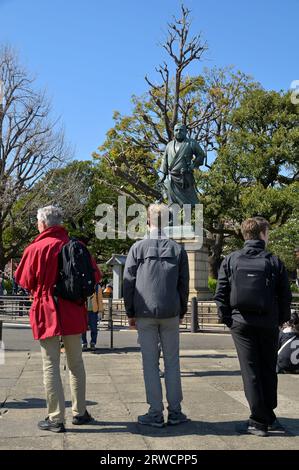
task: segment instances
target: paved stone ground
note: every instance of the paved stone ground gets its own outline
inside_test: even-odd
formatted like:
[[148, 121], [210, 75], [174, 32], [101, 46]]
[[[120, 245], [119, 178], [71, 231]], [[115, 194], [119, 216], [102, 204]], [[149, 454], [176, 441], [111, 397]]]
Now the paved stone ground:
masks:
[[280, 419], [287, 431], [286, 435], [277, 433], [265, 438], [253, 436], [243, 436], [235, 434], [235, 425], [248, 418], [248, 409], [243, 393], [237, 358], [234, 350], [181, 350], [181, 366], [184, 397], [183, 408], [192, 421], [183, 425], [163, 428], [158, 430], [136, 424], [137, 415], [147, 412], [142, 373], [141, 359], [139, 352], [117, 352], [101, 349], [98, 354], [85, 353], [85, 361], [88, 379], [87, 384], [88, 408], [96, 420], [93, 424], [80, 427], [72, 426], [71, 421], [70, 394], [64, 354], [62, 356], [61, 371], [65, 387], [67, 403], [67, 434], [57, 434], [42, 432], [37, 428], [36, 423], [45, 416], [45, 406], [40, 352], [10, 351], [6, 352], [5, 365], [0, 365], [0, 449], [83, 449], [126, 450], [137, 449], [146, 450], [269, 449], [299, 449], [299, 375], [279, 375], [279, 406], [277, 412]]

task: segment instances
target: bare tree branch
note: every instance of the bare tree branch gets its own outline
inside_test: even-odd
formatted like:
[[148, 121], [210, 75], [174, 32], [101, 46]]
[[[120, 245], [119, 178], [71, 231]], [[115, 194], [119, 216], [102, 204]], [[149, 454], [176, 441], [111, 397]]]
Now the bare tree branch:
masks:
[[122, 161], [126, 163], [127, 171], [123, 171], [117, 163], [113, 160], [105, 153], [104, 157], [109, 164], [114, 174], [130, 184], [135, 188], [141, 192], [141, 194], [146, 194], [150, 197], [152, 197], [156, 199], [160, 199], [161, 195], [159, 191], [156, 190], [147, 184], [143, 182], [139, 176], [134, 172], [130, 170], [130, 165], [126, 162], [126, 158], [124, 154], [120, 154]]
[[0, 115], [0, 269], [11, 252], [4, 247], [3, 238], [3, 231], [12, 221], [12, 209], [19, 199], [28, 193], [44, 174], [51, 169], [59, 167], [69, 160], [69, 149], [65, 146], [63, 130], [57, 132], [57, 121], [51, 120], [51, 107], [44, 94], [35, 90], [33, 86], [34, 81], [20, 65], [14, 51], [7, 47], [2, 47], [0, 51], [0, 79], [3, 83], [4, 93], [4, 99], [2, 111]]

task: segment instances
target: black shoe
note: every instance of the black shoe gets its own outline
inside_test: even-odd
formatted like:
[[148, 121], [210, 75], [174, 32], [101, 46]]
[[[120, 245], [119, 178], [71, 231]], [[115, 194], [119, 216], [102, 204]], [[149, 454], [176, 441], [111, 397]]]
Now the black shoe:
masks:
[[247, 422], [243, 424], [236, 427], [236, 431], [240, 434], [250, 434], [255, 435], [261, 437], [265, 437], [268, 435], [267, 430], [266, 431], [267, 426], [264, 427], [264, 426], [257, 427], [247, 421]]
[[176, 425], [188, 422], [189, 421], [190, 421], [184, 413], [180, 412], [169, 412], [167, 424], [170, 425]]
[[65, 428], [63, 423], [57, 423], [50, 421], [49, 417], [46, 417], [45, 420], [38, 422], [38, 428], [42, 430], [51, 431], [57, 433], [66, 432]]
[[91, 415], [86, 410], [84, 415], [82, 416], [74, 416], [72, 420], [72, 424], [75, 425], [82, 425], [90, 423], [93, 419]]
[[138, 416], [138, 424], [150, 426], [160, 428], [164, 427], [165, 424], [164, 421], [163, 413], [155, 415], [157, 414], [145, 413], [147, 414]]
[[279, 419], [275, 419], [275, 421], [270, 425], [268, 425], [268, 431], [272, 431], [270, 432], [276, 431], [285, 433], [286, 432], [284, 428], [278, 420]]

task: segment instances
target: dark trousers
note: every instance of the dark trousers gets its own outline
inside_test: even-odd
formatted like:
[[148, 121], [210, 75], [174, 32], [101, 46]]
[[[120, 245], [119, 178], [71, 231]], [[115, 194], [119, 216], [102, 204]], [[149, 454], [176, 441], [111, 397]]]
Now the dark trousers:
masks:
[[[90, 331], [91, 339], [91, 343], [96, 344], [97, 340], [98, 330], [98, 314], [96, 313], [88, 311], [88, 324]], [[86, 332], [82, 334], [82, 342], [83, 344], [87, 344], [87, 332]]]
[[236, 348], [239, 360], [245, 393], [251, 411], [250, 420], [252, 424], [256, 423], [265, 425], [272, 424], [276, 417], [274, 411], [277, 405], [277, 376], [276, 371], [278, 340], [278, 328], [263, 328], [244, 324], [234, 321], [231, 328], [231, 332]]

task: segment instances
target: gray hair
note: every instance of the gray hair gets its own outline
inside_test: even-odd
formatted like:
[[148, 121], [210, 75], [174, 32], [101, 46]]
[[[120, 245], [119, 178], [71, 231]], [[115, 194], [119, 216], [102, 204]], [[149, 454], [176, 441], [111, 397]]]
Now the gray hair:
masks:
[[59, 208], [51, 205], [38, 209], [37, 213], [37, 217], [38, 221], [42, 222], [48, 227], [50, 227], [56, 225], [60, 225], [62, 222], [62, 210]]

